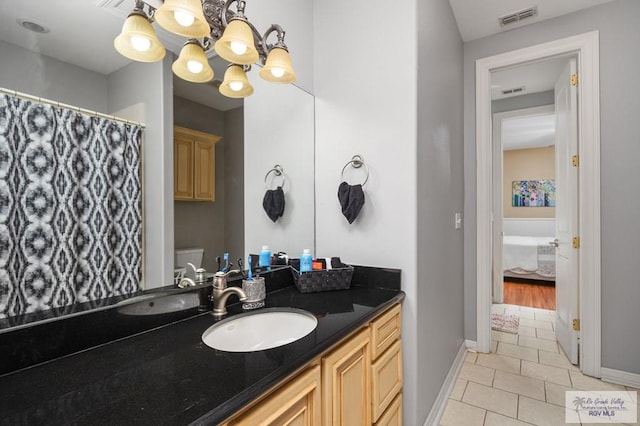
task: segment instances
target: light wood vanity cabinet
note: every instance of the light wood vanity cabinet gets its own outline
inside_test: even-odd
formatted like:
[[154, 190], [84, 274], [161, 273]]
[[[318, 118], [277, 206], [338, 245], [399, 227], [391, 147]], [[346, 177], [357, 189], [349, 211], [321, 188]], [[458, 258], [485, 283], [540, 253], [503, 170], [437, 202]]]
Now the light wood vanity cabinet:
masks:
[[371, 425], [371, 407], [370, 376], [368, 372], [371, 365], [369, 347], [369, 329], [365, 328], [347, 341], [322, 358], [323, 415], [323, 425], [327, 426], [340, 425]]
[[[371, 343], [371, 362], [372, 420], [373, 424], [396, 425], [401, 425], [402, 418], [401, 413], [401, 393], [403, 381], [402, 348], [400, 337], [401, 333], [401, 312], [400, 305], [396, 305], [370, 323]], [[387, 413], [394, 410], [399, 412], [399, 416]], [[399, 402], [395, 400], [400, 397]], [[397, 423], [392, 419], [396, 419]]]
[[215, 145], [222, 137], [178, 126], [174, 126], [174, 199], [190, 201], [215, 201]]
[[277, 425], [350, 426], [359, 425], [402, 426], [402, 365], [401, 326], [401, 306], [396, 304], [370, 322], [345, 341], [330, 350], [255, 404], [223, 426], [248, 425], [273, 426]]
[[242, 415], [226, 424], [230, 426], [278, 426], [282, 425], [301, 426], [315, 426], [321, 423], [321, 383], [320, 366], [316, 364], [308, 368], [286, 384], [271, 394], [264, 400]]

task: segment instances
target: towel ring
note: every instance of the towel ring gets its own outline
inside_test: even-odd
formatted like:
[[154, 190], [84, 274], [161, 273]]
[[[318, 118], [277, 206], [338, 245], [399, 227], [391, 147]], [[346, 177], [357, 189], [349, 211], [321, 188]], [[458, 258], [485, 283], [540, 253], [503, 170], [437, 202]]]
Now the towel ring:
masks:
[[366, 171], [366, 176], [364, 182], [360, 185], [364, 186], [367, 182], [369, 177], [369, 171], [368, 167], [365, 163], [361, 155], [354, 155], [350, 161], [345, 164], [342, 170], [341, 175], [341, 180], [345, 181], [344, 177], [344, 173], [347, 167], [350, 165], [355, 168], [359, 170], [363, 165]]
[[270, 189], [268, 185], [267, 184], [267, 180], [269, 176], [269, 175], [273, 173], [276, 177], [280, 177], [282, 178], [282, 182], [281, 186], [284, 187], [285, 183], [285, 177], [283, 167], [277, 164], [272, 168], [272, 169], [267, 172], [264, 179], [265, 185], [268, 189]]

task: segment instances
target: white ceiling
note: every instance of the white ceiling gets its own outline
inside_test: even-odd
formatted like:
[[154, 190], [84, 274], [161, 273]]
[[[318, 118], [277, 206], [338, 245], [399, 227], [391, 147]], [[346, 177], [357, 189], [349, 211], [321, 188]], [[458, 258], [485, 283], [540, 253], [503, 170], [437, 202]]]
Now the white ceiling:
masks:
[[[568, 59], [567, 57], [560, 57], [491, 73], [492, 100], [503, 99], [507, 97], [519, 96], [544, 91], [553, 90], [556, 81]], [[545, 114], [544, 115], [526, 116], [502, 120], [502, 145], [504, 151], [522, 149], [545, 147], [555, 145], [555, 114]], [[526, 85], [526, 91], [514, 95], [502, 95], [501, 91], [507, 89]]]
[[[563, 68], [568, 61], [568, 57], [557, 57], [538, 62], [494, 72], [491, 75], [491, 96], [492, 100], [504, 99], [508, 97], [517, 96], [553, 90], [555, 83]], [[525, 86], [524, 91], [513, 94], [503, 94], [502, 91]]]
[[[115, 51], [112, 40], [120, 33], [124, 20], [134, 6], [134, 0], [0, 0], [0, 40], [16, 45], [101, 74], [106, 75], [132, 62]], [[197, 84], [186, 82], [176, 77], [174, 84], [174, 93], [178, 96], [224, 111], [242, 106], [242, 100], [232, 99], [222, 96], [213, 84]], [[154, 24], [159, 37], [169, 52], [173, 52], [177, 55], [185, 39], [171, 35]], [[27, 19], [48, 27], [51, 31], [46, 34], [38, 34], [27, 30], [16, 23], [18, 19]], [[222, 80], [227, 65], [220, 58], [210, 58], [210, 63], [214, 69], [215, 79]], [[158, 3], [159, 0], [149, 0], [148, 3]]]
[[[463, 41], [469, 41], [506, 31], [526, 25], [555, 17], [614, 0], [449, 0], [455, 16]], [[502, 28], [498, 21], [498, 17], [528, 8], [537, 5], [538, 15], [534, 17]]]
[[[133, 8], [134, 0], [0, 0], [0, 39], [33, 51], [106, 75], [128, 64], [129, 60], [118, 54], [113, 47], [113, 40], [119, 33], [126, 16]], [[498, 25], [498, 17], [534, 5], [538, 7], [538, 16], [506, 28], [514, 28], [613, 0], [449, 0], [464, 41], [468, 41], [506, 30]], [[525, 85], [528, 94], [549, 89], [549, 76], [555, 72], [555, 64], [549, 63], [528, 71], [526, 76], [521, 74], [522, 70], [513, 70], [495, 74], [496, 93], [506, 88]], [[193, 84], [174, 78], [174, 91], [176, 95], [223, 111], [241, 106], [242, 100], [233, 100], [220, 95], [213, 84]], [[183, 40], [166, 32], [154, 24], [159, 37], [168, 50], [178, 54]], [[19, 19], [29, 19], [46, 26], [51, 30], [48, 34], [37, 34], [24, 29], [15, 22]], [[217, 80], [222, 80], [226, 64], [221, 59], [210, 59]], [[146, 0], [157, 5], [162, 0]], [[249, 74], [249, 78], [255, 78], [255, 71]], [[503, 97], [498, 94], [495, 99]]]
[[501, 140], [504, 151], [521, 149], [546, 147], [555, 145], [555, 114], [540, 115], [521, 117], [506, 119], [502, 121], [502, 133]]

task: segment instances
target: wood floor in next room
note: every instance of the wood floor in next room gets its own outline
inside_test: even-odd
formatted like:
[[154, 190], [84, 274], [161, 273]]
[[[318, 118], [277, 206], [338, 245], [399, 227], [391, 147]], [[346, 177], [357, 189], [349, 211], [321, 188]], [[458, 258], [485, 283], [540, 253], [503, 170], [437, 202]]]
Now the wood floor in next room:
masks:
[[492, 353], [486, 354], [468, 352], [465, 362], [460, 372], [440, 423], [443, 426], [525, 426], [538, 425], [565, 426], [565, 390], [638, 390], [608, 383], [583, 375], [576, 366], [569, 363], [557, 344], [554, 328], [555, 311], [502, 304], [492, 306], [493, 312], [518, 315], [520, 319], [519, 334], [513, 334], [492, 331]]
[[556, 308], [556, 301], [555, 286], [551, 285], [544, 285], [512, 282], [504, 280], [504, 293], [503, 298], [505, 304], [523, 306], [553, 310]]

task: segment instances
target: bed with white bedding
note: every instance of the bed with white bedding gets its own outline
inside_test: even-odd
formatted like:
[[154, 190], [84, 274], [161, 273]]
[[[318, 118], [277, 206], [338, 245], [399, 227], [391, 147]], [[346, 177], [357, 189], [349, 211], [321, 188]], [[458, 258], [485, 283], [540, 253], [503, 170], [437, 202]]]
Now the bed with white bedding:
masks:
[[549, 243], [554, 240], [554, 237], [504, 235], [503, 238], [503, 266], [504, 276], [536, 280], [555, 281], [555, 247]]

